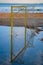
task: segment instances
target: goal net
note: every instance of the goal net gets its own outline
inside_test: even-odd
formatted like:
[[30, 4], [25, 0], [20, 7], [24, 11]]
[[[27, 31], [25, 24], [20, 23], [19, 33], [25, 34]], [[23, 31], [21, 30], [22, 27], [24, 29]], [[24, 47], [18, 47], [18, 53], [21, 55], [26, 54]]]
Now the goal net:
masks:
[[19, 54], [23, 52], [26, 46], [26, 7], [24, 6], [11, 6], [11, 15], [10, 19], [11, 29], [11, 33], [10, 31], [11, 35], [11, 56], [10, 54], [11, 58], [11, 61], [15, 60], [19, 55]]

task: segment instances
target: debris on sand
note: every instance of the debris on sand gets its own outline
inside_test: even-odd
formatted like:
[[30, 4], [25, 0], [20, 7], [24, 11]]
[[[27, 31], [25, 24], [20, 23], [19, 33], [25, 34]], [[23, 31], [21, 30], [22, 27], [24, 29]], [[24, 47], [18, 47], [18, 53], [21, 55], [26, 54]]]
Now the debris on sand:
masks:
[[32, 25], [27, 25], [27, 28], [34, 29], [36, 28]]

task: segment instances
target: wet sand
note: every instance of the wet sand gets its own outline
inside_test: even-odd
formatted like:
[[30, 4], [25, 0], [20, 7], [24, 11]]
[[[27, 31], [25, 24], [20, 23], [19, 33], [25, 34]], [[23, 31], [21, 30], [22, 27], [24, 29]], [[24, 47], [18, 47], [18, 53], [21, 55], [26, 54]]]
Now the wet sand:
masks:
[[[43, 13], [33, 13], [35, 14], [31, 13], [27, 13], [29, 14], [26, 14], [26, 23], [28, 24], [25, 24], [29, 27], [30, 26], [43, 26]], [[13, 14], [13, 25], [18, 26], [24, 26], [24, 20], [25, 22], [24, 17], [25, 14], [15, 13], [17, 14]], [[10, 18], [11, 14], [9, 13], [0, 13], [0, 25], [5, 26], [10, 26]]]

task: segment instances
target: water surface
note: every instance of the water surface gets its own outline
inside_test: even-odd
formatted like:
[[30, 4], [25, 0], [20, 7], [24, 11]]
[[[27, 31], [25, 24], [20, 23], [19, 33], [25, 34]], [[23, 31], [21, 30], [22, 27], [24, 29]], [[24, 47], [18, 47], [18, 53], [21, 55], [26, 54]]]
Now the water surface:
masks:
[[[40, 41], [41, 38], [43, 38], [43, 31], [40, 31], [39, 34], [35, 33], [36, 35], [31, 36], [33, 35], [31, 34], [35, 32], [33, 32], [34, 30], [27, 29], [26, 32], [26, 41], [27, 39], [26, 43], [28, 44], [28, 48], [26, 48], [26, 50], [18, 56], [18, 57], [12, 64], [7, 61], [10, 59], [10, 27], [4, 26], [0, 26], [0, 65], [6, 65], [4, 64], [9, 65], [7, 64], [11, 65], [15, 65], [13, 64], [18, 65], [43, 65], [43, 41]], [[14, 27], [13, 30], [13, 52], [14, 56], [17, 52], [20, 52], [18, 51], [24, 47], [24, 27]]]

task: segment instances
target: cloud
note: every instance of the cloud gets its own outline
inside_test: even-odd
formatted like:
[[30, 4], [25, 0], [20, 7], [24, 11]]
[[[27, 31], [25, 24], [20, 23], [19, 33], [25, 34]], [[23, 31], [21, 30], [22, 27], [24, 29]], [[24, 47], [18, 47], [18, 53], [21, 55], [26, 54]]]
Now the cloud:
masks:
[[42, 3], [43, 1], [43, 0], [21, 0], [23, 1], [19, 0], [12, 0], [13, 4], [14, 2], [19, 3]]
[[12, 0], [0, 0], [0, 3], [12, 3]]
[[23, 1], [19, 0], [0, 0], [0, 3], [43, 3], [43, 0], [21, 0]]

